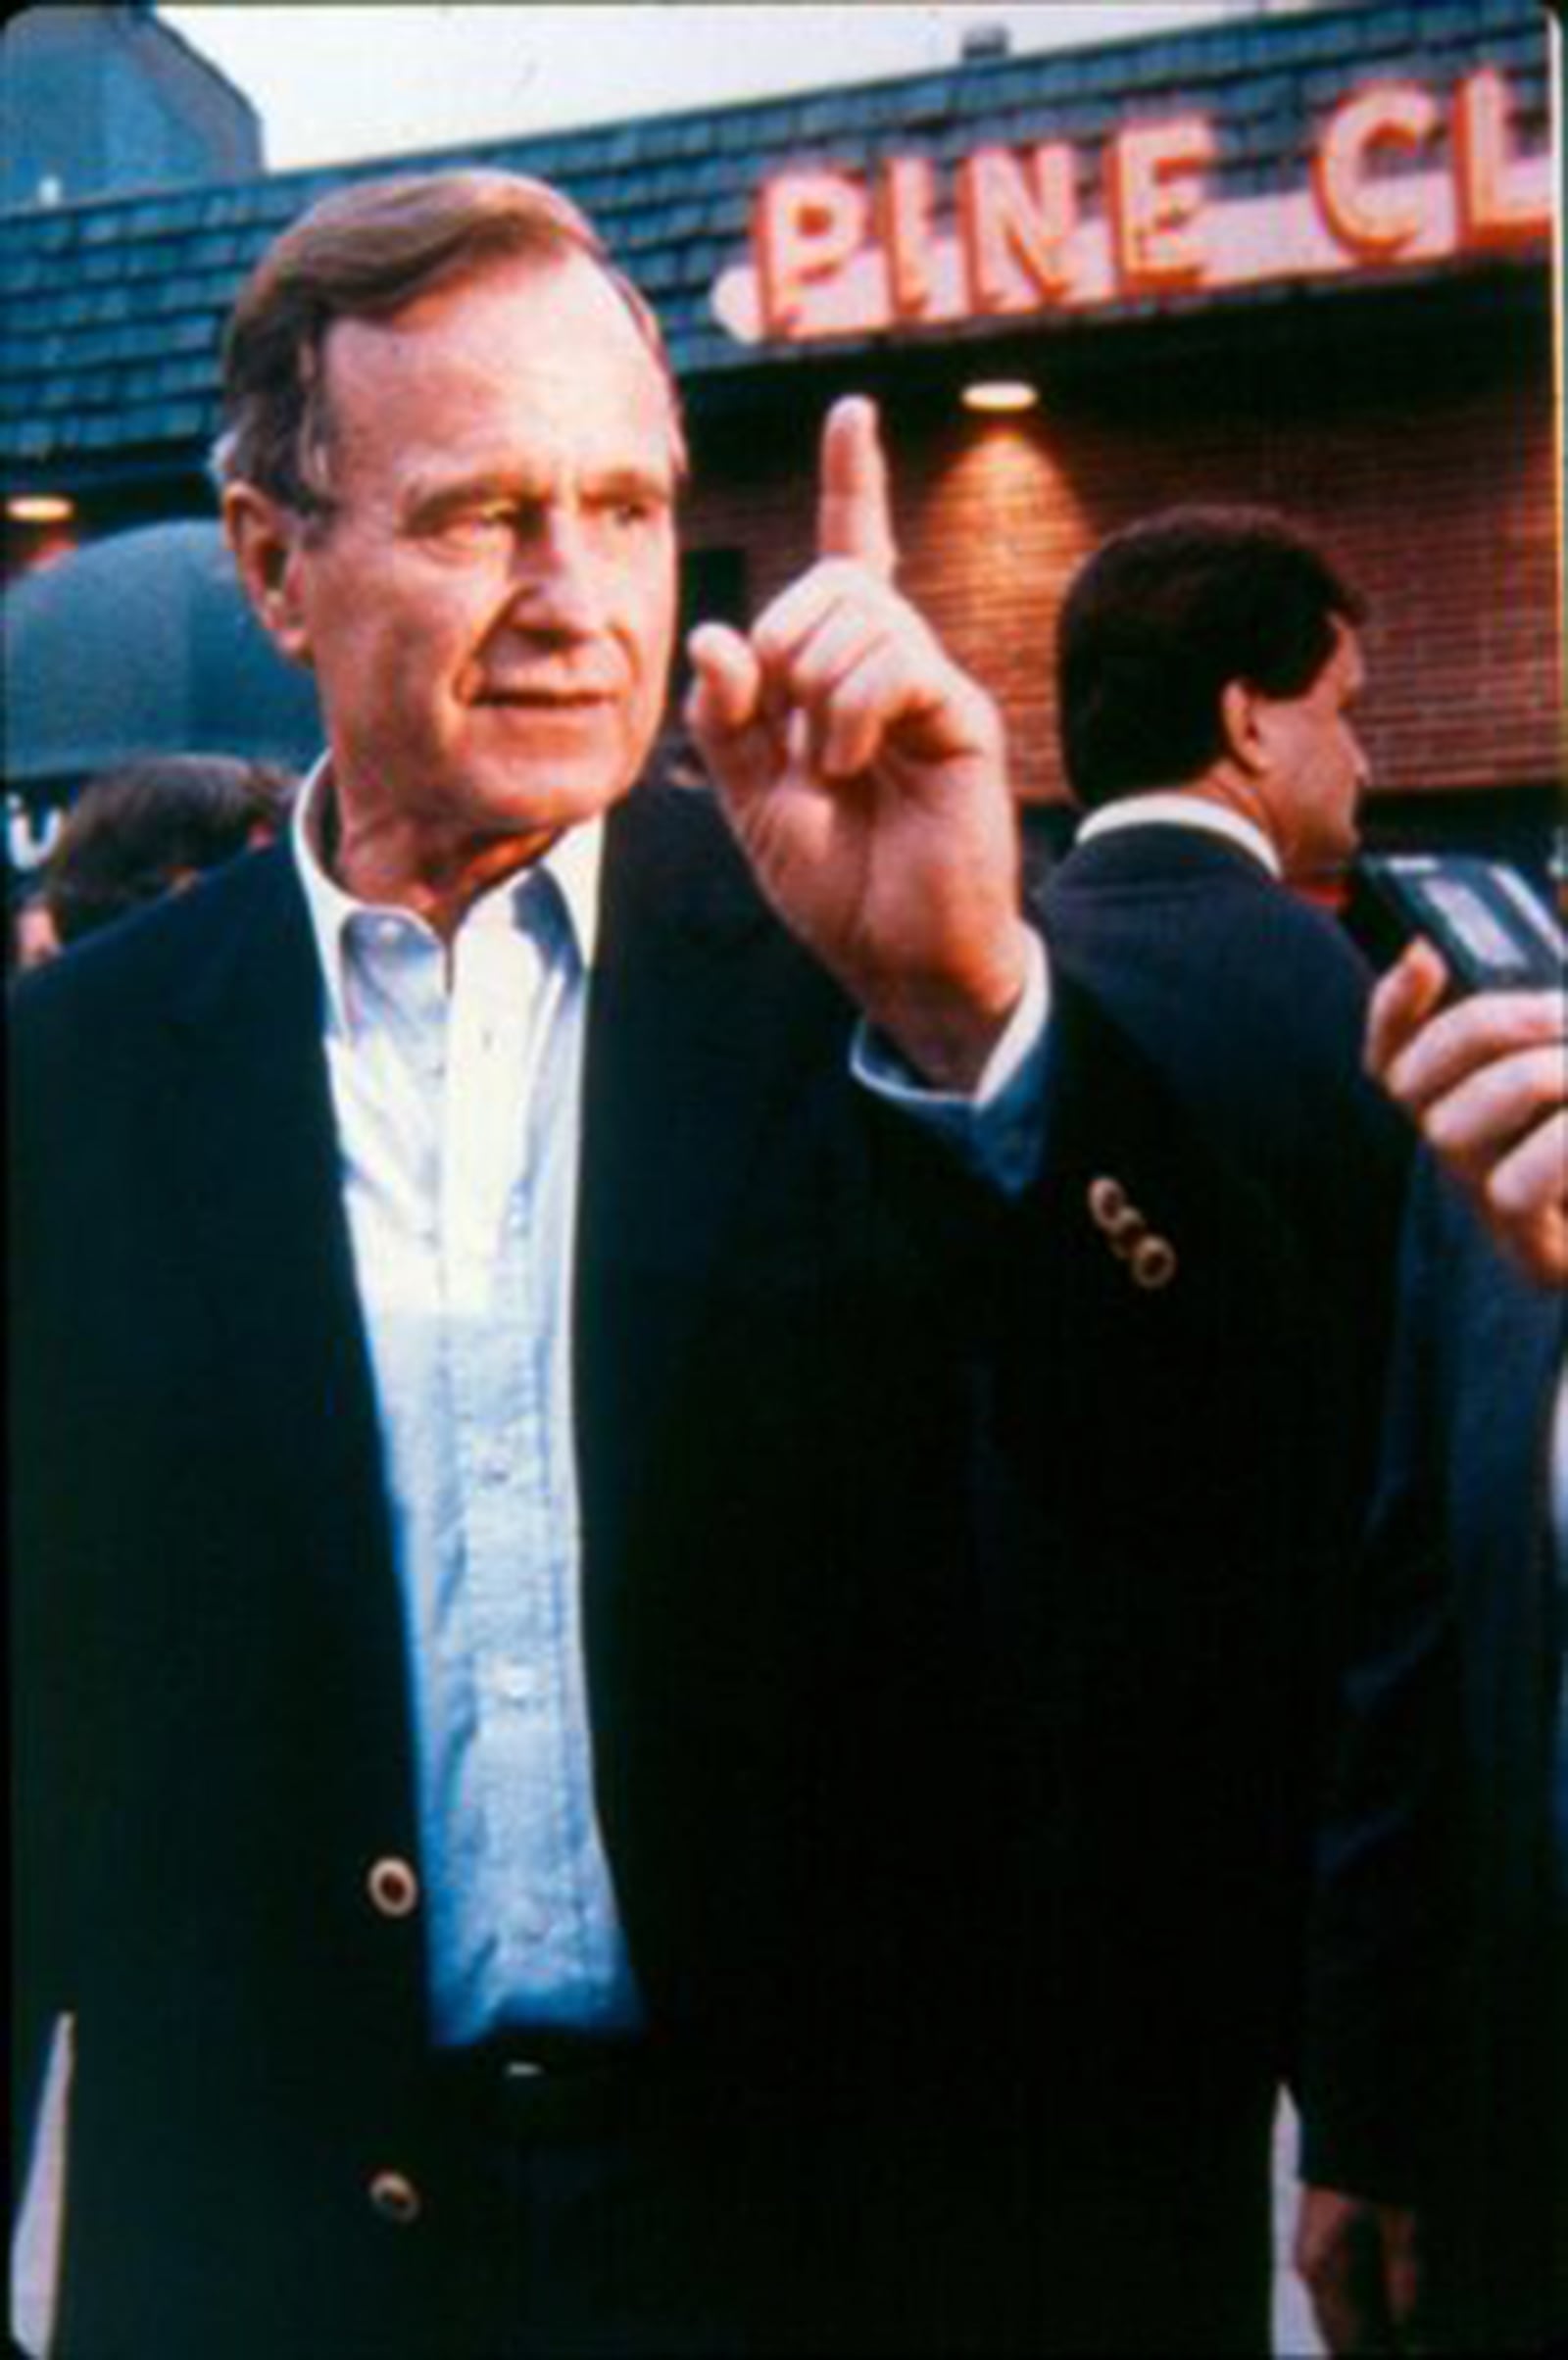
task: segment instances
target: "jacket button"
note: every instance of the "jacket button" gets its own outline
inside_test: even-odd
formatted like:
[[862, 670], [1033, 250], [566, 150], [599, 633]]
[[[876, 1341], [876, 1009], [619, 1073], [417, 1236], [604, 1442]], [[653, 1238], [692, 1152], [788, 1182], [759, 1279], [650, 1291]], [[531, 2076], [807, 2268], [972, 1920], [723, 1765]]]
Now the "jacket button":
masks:
[[394, 2169], [383, 2169], [375, 2173], [368, 2183], [368, 2196], [373, 2209], [387, 2222], [398, 2227], [410, 2227], [418, 2220], [421, 2210], [421, 2197], [416, 2185], [403, 2173]]
[[1128, 1202], [1125, 1191], [1116, 1179], [1104, 1175], [1092, 1181], [1087, 1192], [1087, 1204], [1092, 1218], [1098, 1227], [1109, 1234], [1117, 1229], [1128, 1209]]
[[367, 1875], [367, 1887], [371, 1903], [378, 1914], [389, 1919], [401, 1919], [410, 1916], [417, 1906], [419, 1893], [417, 1876], [409, 1861], [397, 1856], [387, 1856], [375, 1861]]
[[1177, 1268], [1177, 1256], [1174, 1249], [1165, 1238], [1154, 1235], [1145, 1235], [1134, 1248], [1130, 1257], [1130, 1267], [1135, 1283], [1146, 1290], [1153, 1291], [1164, 1287], [1174, 1278]]

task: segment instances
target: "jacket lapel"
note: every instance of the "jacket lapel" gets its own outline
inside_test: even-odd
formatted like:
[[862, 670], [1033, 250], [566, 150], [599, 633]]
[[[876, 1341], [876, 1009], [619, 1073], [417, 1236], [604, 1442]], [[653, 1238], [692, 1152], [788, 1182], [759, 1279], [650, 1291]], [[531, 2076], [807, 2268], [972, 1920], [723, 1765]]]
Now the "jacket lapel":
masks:
[[214, 899], [212, 952], [168, 1016], [172, 1052], [158, 1116], [167, 1127], [167, 1166], [181, 1197], [182, 1254], [222, 1337], [224, 1368], [232, 1373], [235, 1423], [269, 1495], [295, 1523], [293, 1560], [276, 1568], [280, 1587], [296, 1572], [310, 1580], [309, 1615], [334, 1603], [353, 1625], [355, 1653], [372, 1649], [372, 1674], [403, 1681], [374, 1404], [339, 1184], [328, 1080], [321, 1043], [320, 979], [308, 914], [285, 850], [246, 861], [221, 908]]
[[[689, 793], [642, 789], [612, 815], [607, 837], [601, 927], [588, 1022], [576, 1251], [576, 1426], [589, 1547], [613, 1544], [660, 1423], [661, 1406], [766, 1119], [803, 1053], [800, 1023], [784, 1016], [807, 963], [762, 909], [711, 806]], [[256, 1438], [317, 1524], [327, 1518], [351, 1564], [385, 1558], [385, 1525], [374, 1404], [339, 1185], [329, 1086], [320, 1042], [320, 980], [306, 910], [285, 852], [256, 858], [214, 912], [209, 953], [168, 1015], [172, 1053], [158, 1109], [181, 1205], [187, 1259], [221, 1330], [236, 1384], [251, 1387]], [[842, 1003], [810, 972], [820, 1014], [843, 1034]], [[807, 1036], [819, 1055], [821, 1026]]]
[[[761, 907], [718, 816], [701, 797], [644, 789], [613, 815], [607, 834], [602, 915], [588, 1016], [575, 1258], [574, 1393], [584, 1541], [585, 1621], [595, 1723], [602, 1741], [622, 1725], [628, 1700], [613, 1694], [606, 1638], [626, 1564], [640, 1488], [676, 1398], [678, 1370], [771, 1119], [792, 1102], [800, 1065], [847, 1051], [845, 1004]], [[171, 1060], [158, 1110], [181, 1197], [182, 1250], [223, 1337], [223, 1365], [235, 1372], [234, 1417], [244, 1420], [297, 1529], [299, 1565], [310, 1570], [309, 1615], [365, 1701], [402, 1698], [407, 1686], [373, 1398], [339, 1187], [329, 1087], [320, 1042], [320, 985], [307, 912], [285, 855], [262, 855], [220, 924], [198, 981], [170, 1012]], [[383, 1717], [376, 1783], [386, 1797], [407, 1737]]]
[[[791, 980], [805, 962], [759, 901], [721, 822], [706, 800], [688, 792], [643, 789], [613, 814], [607, 836], [602, 921], [588, 1030], [576, 1275], [577, 1439], [592, 1572], [615, 1560], [712, 1263], [737, 1206], [764, 1125], [802, 1052], [798, 1026], [787, 1015]], [[841, 1007], [823, 984], [823, 1003], [842, 1026]]]

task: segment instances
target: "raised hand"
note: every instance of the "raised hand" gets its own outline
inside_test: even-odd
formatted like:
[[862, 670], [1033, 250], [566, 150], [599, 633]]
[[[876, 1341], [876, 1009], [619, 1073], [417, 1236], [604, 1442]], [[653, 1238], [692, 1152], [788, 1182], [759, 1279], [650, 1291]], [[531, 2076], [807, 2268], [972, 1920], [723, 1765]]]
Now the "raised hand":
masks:
[[923, 620], [893, 587], [895, 554], [886, 470], [873, 405], [854, 396], [834, 405], [823, 429], [815, 565], [772, 603], [746, 636], [715, 623], [699, 627], [689, 643], [695, 677], [686, 716], [760, 884], [781, 915], [919, 1071], [939, 1086], [967, 1090], [978, 1077], [1024, 987], [1026, 939], [1019, 910], [1017, 828], [996, 707], [950, 659]]
[[1561, 991], [1487, 993], [1442, 1007], [1448, 975], [1433, 946], [1417, 941], [1379, 983], [1370, 1006], [1367, 1042], [1367, 1066], [1418, 1124], [1430, 1146], [1467, 1192], [1497, 1241], [1542, 1284], [1568, 1288], [1568, 1005]]

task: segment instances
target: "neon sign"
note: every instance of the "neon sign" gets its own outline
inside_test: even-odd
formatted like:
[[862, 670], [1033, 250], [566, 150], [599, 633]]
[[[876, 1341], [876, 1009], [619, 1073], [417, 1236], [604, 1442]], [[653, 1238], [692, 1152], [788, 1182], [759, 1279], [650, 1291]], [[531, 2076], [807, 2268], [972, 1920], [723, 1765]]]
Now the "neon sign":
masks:
[[[711, 293], [716, 317], [738, 340], [798, 342], [917, 325], [1085, 309], [1131, 298], [1224, 289], [1530, 248], [1549, 239], [1552, 221], [1551, 157], [1517, 152], [1505, 76], [1485, 67], [1458, 83], [1446, 103], [1417, 81], [1377, 82], [1350, 93], [1323, 123], [1305, 188], [1250, 198], [1219, 198], [1209, 191], [1219, 141], [1207, 117], [1195, 113], [1127, 123], [1107, 140], [1100, 165], [1101, 208], [1091, 214], [1079, 202], [1083, 158], [1065, 141], [975, 149], [955, 166], [945, 214], [936, 167], [922, 156], [895, 156], [871, 174], [821, 166], [786, 168], [762, 182], [754, 210], [751, 262], [723, 273]], [[1446, 124], [1451, 134], [1446, 161], [1431, 153]]]

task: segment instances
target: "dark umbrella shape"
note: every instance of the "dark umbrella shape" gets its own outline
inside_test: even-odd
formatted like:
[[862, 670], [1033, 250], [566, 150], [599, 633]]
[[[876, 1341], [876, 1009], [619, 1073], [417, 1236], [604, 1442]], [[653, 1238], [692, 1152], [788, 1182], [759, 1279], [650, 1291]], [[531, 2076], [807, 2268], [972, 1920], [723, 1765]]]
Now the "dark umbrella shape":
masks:
[[277, 654], [248, 608], [216, 521], [192, 520], [157, 524], [108, 536], [24, 577], [8, 590], [4, 599], [5, 783], [32, 799], [48, 797], [135, 756], [178, 752], [224, 753], [304, 768], [320, 746], [320, 723], [312, 676]]

